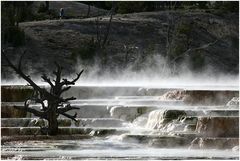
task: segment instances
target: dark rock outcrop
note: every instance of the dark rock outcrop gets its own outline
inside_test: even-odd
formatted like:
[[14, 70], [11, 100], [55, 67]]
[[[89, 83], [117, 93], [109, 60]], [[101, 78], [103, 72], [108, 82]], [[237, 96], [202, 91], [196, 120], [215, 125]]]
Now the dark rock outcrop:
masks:
[[183, 100], [186, 104], [193, 105], [226, 105], [229, 100], [233, 97], [237, 97], [239, 95], [237, 91], [223, 91], [205, 90], [185, 90], [187, 91], [181, 90], [172, 90], [174, 91], [170, 91], [161, 96], [160, 99], [165, 100]]
[[196, 130], [199, 134], [200, 135], [206, 137], [239, 137], [239, 117], [199, 117], [198, 120]]
[[31, 87], [27, 86], [1, 86], [1, 102], [18, 102], [25, 101], [27, 97], [31, 96], [31, 95], [33, 91], [33, 89]]

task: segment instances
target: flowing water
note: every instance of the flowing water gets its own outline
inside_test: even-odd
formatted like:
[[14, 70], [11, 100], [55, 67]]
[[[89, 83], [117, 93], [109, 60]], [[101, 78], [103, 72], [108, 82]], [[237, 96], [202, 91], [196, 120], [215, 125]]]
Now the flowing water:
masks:
[[[214, 120], [218, 119], [230, 121], [238, 123], [239, 110], [237, 106], [215, 105], [190, 105], [181, 100], [162, 99], [160, 96], [174, 88], [118, 87], [102, 87], [76, 86], [64, 96], [76, 96], [77, 100], [70, 102], [81, 109], [69, 112], [73, 114], [77, 112], [78, 116], [78, 122], [70, 121], [62, 116], [59, 119], [60, 131], [63, 134], [78, 134], [91, 136], [89, 138], [77, 139], [72, 138], [53, 139], [4, 141], [1, 148], [1, 153], [2, 159], [30, 159], [49, 160], [56, 159], [67, 160], [71, 159], [82, 160], [136, 160], [187, 159], [239, 159], [239, 154], [238, 147], [239, 138], [232, 135], [221, 136], [217, 134], [213, 133], [206, 138], [203, 133], [196, 130], [196, 126], [201, 130], [198, 119], [205, 118]], [[2, 129], [12, 131], [9, 135], [25, 135], [27, 132], [38, 129], [38, 123], [45, 124], [47, 123], [30, 115], [26, 118], [1, 118]], [[238, 87], [226, 87], [220, 88], [219, 86], [215, 88], [211, 86], [211, 90], [222, 91], [220, 90], [238, 91]], [[2, 105], [22, 105], [22, 102], [3, 102]], [[40, 105], [32, 105], [31, 108], [38, 108]], [[197, 87], [187, 87], [189, 91]], [[186, 88], [181, 87], [180, 89], [186, 90]], [[213, 125], [218, 127], [218, 124]]]

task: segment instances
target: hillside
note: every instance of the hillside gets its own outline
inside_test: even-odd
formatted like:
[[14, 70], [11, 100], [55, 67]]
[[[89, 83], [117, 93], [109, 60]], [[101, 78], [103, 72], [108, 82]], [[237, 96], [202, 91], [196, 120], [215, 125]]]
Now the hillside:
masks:
[[[239, 32], [238, 13], [217, 14], [212, 12], [195, 11], [193, 12], [177, 11], [171, 12], [161, 11], [159, 12], [147, 12], [128, 14], [121, 14], [113, 16], [109, 38], [104, 51], [104, 58], [101, 54], [100, 59], [103, 59], [107, 67], [103, 67], [103, 70], [122, 70], [128, 68], [132, 70], [139, 70], [143, 68], [153, 68], [156, 70], [162, 70], [162, 63], [167, 61], [164, 60], [170, 57], [174, 62], [174, 66], [178, 69], [183, 68], [183, 61], [186, 67], [195, 71], [201, 71], [209, 68], [215, 72], [219, 72], [235, 74], [238, 73], [239, 63], [239, 55], [238, 42]], [[26, 44], [27, 54], [25, 58], [25, 65], [31, 74], [38, 74], [46, 71], [50, 73], [53, 67], [53, 62], [57, 61], [64, 65], [68, 73], [75, 70], [80, 58], [85, 59], [83, 62], [90, 68], [99, 62], [94, 61], [94, 57], [98, 57], [89, 49], [94, 44], [92, 40], [96, 40], [96, 18], [79, 19], [49, 20], [20, 23], [20, 26], [24, 31], [26, 35]], [[99, 21], [100, 25], [100, 33], [104, 32], [109, 20], [107, 16], [102, 16]], [[8, 70], [3, 65], [2, 70], [2, 77], [5, 78], [9, 77]], [[170, 36], [171, 40], [167, 49], [167, 37], [170, 25], [171, 31]], [[20, 52], [9, 54], [12, 57], [16, 57]], [[175, 21], [169, 25], [169, 23], [169, 17]]]

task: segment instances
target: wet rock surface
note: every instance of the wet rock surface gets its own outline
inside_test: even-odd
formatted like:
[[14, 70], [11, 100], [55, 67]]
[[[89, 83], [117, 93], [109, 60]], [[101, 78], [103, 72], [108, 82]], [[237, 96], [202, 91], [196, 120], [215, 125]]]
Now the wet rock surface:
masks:
[[208, 137], [238, 137], [239, 135], [239, 117], [199, 117], [198, 120], [196, 130], [200, 135]]
[[[184, 102], [185, 103], [191, 105], [223, 105], [227, 104], [227, 106], [230, 106], [230, 104], [235, 105], [239, 104], [237, 99], [239, 95], [237, 91], [236, 92], [232, 91], [224, 91], [198, 90], [173, 90], [171, 91], [170, 91], [161, 96], [160, 99], [167, 100], [165, 99], [174, 100], [183, 100]], [[229, 103], [227, 102], [231, 99], [232, 99]]]
[[164, 100], [168, 99], [173, 100], [183, 100], [186, 96], [186, 91], [182, 90], [173, 90], [171, 91], [170, 91], [161, 96], [160, 99]]
[[[82, 135], [99, 136], [103, 136], [116, 134], [120, 134], [125, 132], [127, 131], [123, 129], [109, 128], [103, 128], [105, 127], [100, 128], [74, 127], [68, 128], [70, 127], [59, 127], [58, 134], [61, 135], [77, 135], [81, 134]], [[34, 135], [32, 136], [39, 135], [45, 135], [40, 128], [41, 127], [3, 127], [2, 126], [1, 131], [2, 136], [10, 136], [14, 137], [20, 135]]]
[[17, 109], [10, 105], [4, 105], [4, 103], [1, 103], [1, 118], [23, 118], [27, 117], [27, 112], [22, 110]]
[[25, 101], [26, 98], [30, 96], [31, 96], [31, 95], [33, 91], [31, 87], [27, 86], [1, 86], [1, 102], [18, 102]]
[[227, 106], [230, 108], [239, 108], [239, 97], [234, 97], [227, 103], [226, 107]]
[[235, 96], [238, 96], [238, 92], [226, 91], [188, 91], [186, 92], [187, 96], [184, 98], [184, 102], [188, 103], [189, 104], [194, 104], [211, 105], [225, 105], [229, 99], [230, 99]]

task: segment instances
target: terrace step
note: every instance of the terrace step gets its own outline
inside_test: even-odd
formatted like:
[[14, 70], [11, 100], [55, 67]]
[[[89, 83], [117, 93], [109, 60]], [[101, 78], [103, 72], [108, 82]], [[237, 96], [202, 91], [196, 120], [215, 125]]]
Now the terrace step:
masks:
[[[127, 129], [119, 128], [96, 128], [78, 127], [59, 127], [58, 134], [61, 135], [76, 135], [74, 134], [81, 135], [100, 136], [111, 135], [116, 134], [120, 134], [128, 132], [128, 130]], [[40, 135], [42, 134], [40, 128], [41, 127], [1, 127], [1, 135], [3, 136], [7, 136], [24, 135]]]
[[[74, 121], [66, 118], [60, 118], [59, 117], [58, 122], [59, 127], [122, 127], [125, 122], [123, 120], [111, 118], [76, 118], [77, 122]], [[47, 121], [42, 119], [34, 118], [2, 118], [1, 121], [1, 127], [34, 127], [45, 126], [47, 125]]]

